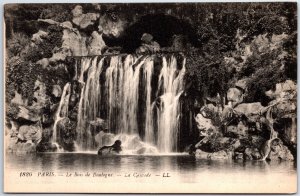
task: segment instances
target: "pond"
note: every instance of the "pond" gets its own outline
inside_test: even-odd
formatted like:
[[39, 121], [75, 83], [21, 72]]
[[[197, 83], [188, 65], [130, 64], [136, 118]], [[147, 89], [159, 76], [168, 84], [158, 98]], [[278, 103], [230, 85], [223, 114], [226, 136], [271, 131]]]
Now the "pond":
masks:
[[[193, 156], [185, 154], [172, 154], [160, 156], [144, 155], [131, 155], [109, 156], [104, 157], [96, 155], [96, 151], [86, 153], [42, 153], [31, 155], [18, 155], [6, 154], [7, 162], [5, 166], [6, 170], [12, 172], [8, 180], [12, 180], [15, 184], [18, 180], [25, 178], [20, 178], [20, 171], [31, 172], [37, 178], [26, 178], [27, 182], [31, 180], [34, 182], [55, 184], [60, 181], [68, 175], [73, 175], [64, 183], [78, 183], [81, 185], [94, 186], [104, 186], [106, 183], [132, 183], [136, 185], [141, 184], [141, 188], [137, 186], [128, 188], [128, 192], [139, 192], [150, 184], [155, 184], [154, 188], [147, 191], [156, 192], [194, 192], [192, 191], [202, 192], [285, 192], [289, 190], [296, 190], [297, 177], [296, 164], [292, 162], [279, 162], [253, 161], [209, 160], [198, 159]], [[188, 186], [184, 186], [178, 187], [177, 185], [191, 185], [194, 189], [183, 188]], [[116, 189], [112, 192], [122, 192], [126, 189]], [[78, 190], [71, 186], [69, 191]], [[105, 186], [100, 189], [105, 191]], [[18, 176], [18, 178], [13, 178], [13, 176]], [[171, 189], [167, 187], [173, 185]], [[87, 190], [82, 188], [83, 192]], [[48, 177], [42, 176], [48, 175]]]

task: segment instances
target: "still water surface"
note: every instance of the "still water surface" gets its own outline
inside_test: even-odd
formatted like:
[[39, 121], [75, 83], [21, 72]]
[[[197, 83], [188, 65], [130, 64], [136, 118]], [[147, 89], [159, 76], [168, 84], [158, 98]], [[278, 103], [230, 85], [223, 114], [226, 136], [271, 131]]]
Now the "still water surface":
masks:
[[[40, 172], [47, 171], [54, 171], [56, 175], [64, 175], [67, 173], [77, 172], [83, 174], [88, 172], [92, 175], [96, 175], [97, 182], [116, 182], [129, 181], [143, 183], [171, 183], [175, 182], [180, 183], [192, 183], [206, 186], [210, 186], [213, 182], [214, 186], [229, 184], [227, 186], [233, 190], [241, 186], [249, 187], [249, 191], [253, 190], [255, 192], [255, 187], [273, 186], [271, 190], [279, 186], [296, 185], [296, 165], [292, 162], [281, 162], [249, 161], [245, 162], [241, 161], [207, 160], [200, 159], [184, 154], [179, 154], [159, 156], [149, 156], [127, 155], [102, 157], [92, 153], [43, 153], [34, 155], [6, 155], [7, 163], [5, 168], [15, 172], [19, 170], [26, 171]], [[113, 178], [107, 178], [104, 176], [111, 174]], [[129, 179], [126, 175], [132, 175]], [[258, 193], [261, 190], [257, 188]], [[86, 183], [90, 182], [87, 179]]]

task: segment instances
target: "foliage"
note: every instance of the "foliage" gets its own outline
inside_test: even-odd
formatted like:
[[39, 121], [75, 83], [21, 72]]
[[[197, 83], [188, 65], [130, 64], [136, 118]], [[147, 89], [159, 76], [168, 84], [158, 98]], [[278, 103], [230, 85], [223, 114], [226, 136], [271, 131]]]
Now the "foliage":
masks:
[[20, 56], [22, 51], [23, 51], [26, 46], [30, 43], [30, 39], [25, 34], [21, 33], [15, 33], [14, 36], [9, 39], [8, 38], [7, 45], [7, 49], [8, 57], [11, 58], [14, 56]]
[[227, 89], [227, 85], [231, 75], [226, 68], [224, 63], [220, 60], [223, 58], [219, 55], [211, 55], [208, 53], [201, 54], [199, 50], [195, 50], [188, 54], [187, 61], [188, 77], [194, 79], [195, 85], [194, 87], [201, 97], [211, 96], [211, 97], [215, 96], [219, 93], [221, 96], [226, 94]]
[[72, 7], [71, 6], [67, 6], [63, 7], [61, 5], [57, 4], [51, 4], [53, 5], [48, 5], [46, 9], [43, 9], [39, 17], [39, 18], [44, 19], [51, 19], [55, 21], [60, 22], [70, 21], [72, 16], [71, 15], [71, 11]]
[[34, 90], [34, 86], [35, 82], [42, 70], [41, 71], [40, 67], [35, 65], [35, 64], [23, 62], [20, 62], [16, 64], [12, 64], [8, 65], [8, 72], [7, 79], [6, 83], [7, 87], [11, 87], [7, 90], [14, 92], [14, 90], [15, 90], [22, 95], [27, 98], [29, 103], [32, 103], [32, 101]]
[[274, 69], [275, 68], [270, 66], [268, 67], [264, 67], [260, 68], [256, 71], [255, 75], [252, 76], [248, 82], [247, 89], [247, 93], [245, 99], [246, 102], [255, 102], [257, 101], [262, 102], [263, 105], [265, 105], [270, 101], [266, 95], [265, 96], [265, 92], [271, 89], [275, 88], [276, 83], [283, 82], [286, 78], [283, 73], [282, 71]]
[[9, 105], [10, 106], [6, 108], [8, 109], [6, 112], [7, 117], [11, 119], [14, 118], [12, 119], [16, 118], [17, 114], [19, 113], [19, 109], [17, 104], [10, 103]]
[[35, 62], [43, 58], [48, 58], [52, 57], [53, 51], [56, 47], [57, 48], [61, 47], [62, 43], [62, 37], [63, 33], [62, 32], [62, 28], [55, 25], [50, 25], [47, 29], [48, 35], [43, 39], [44, 40], [36, 45], [34, 45], [29, 47], [24, 58], [25, 61], [31, 62]]

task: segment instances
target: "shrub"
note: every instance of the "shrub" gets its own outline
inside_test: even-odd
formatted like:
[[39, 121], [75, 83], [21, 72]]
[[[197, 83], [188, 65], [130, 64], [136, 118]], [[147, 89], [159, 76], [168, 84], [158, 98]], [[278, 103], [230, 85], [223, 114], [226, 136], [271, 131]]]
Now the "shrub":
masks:
[[11, 58], [14, 56], [20, 56], [21, 53], [24, 49], [30, 42], [30, 41], [29, 37], [22, 33], [15, 33], [11, 38], [7, 40], [7, 49], [8, 57]]

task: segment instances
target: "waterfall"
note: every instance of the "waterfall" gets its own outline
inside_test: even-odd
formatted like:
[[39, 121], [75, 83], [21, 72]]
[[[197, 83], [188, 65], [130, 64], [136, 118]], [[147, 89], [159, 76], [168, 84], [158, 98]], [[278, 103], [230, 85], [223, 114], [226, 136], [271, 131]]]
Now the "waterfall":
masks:
[[70, 83], [68, 83], [64, 86], [60, 102], [54, 117], [53, 133], [52, 136], [52, 143], [58, 146], [59, 138], [58, 139], [57, 126], [58, 122], [64, 118], [68, 116], [68, 110], [70, 95]]
[[[102, 145], [94, 139], [100, 130], [92, 126], [91, 122], [101, 118], [107, 121], [109, 134], [116, 135], [116, 138], [140, 138], [142, 142], [151, 146], [156, 146], [159, 151], [165, 153], [177, 151], [177, 139], [179, 131], [180, 112], [179, 99], [184, 89], [185, 61], [183, 57], [182, 68], [179, 68], [176, 57], [172, 55], [160, 57], [153, 55], [116, 55], [103, 57], [82, 58], [80, 63], [81, 69], [77, 75], [77, 79], [82, 85], [78, 107], [77, 122], [77, 138], [76, 142], [81, 150], [92, 150]], [[160, 64], [159, 68], [155, 68], [155, 60]]]
[[296, 143], [297, 141], [297, 131], [296, 118], [294, 117], [292, 117], [291, 133], [291, 142]]
[[158, 133], [158, 147], [161, 152], [170, 152], [173, 150], [177, 150], [177, 144], [179, 124], [179, 113], [180, 115], [179, 108], [179, 98], [183, 90], [183, 79], [185, 72], [185, 62], [183, 63], [183, 67], [179, 72], [177, 69], [177, 64], [176, 57], [172, 56], [168, 63], [166, 57], [163, 57], [163, 66], [161, 72], [159, 76], [159, 84], [163, 91], [163, 95], [160, 96], [161, 102], [158, 114], [159, 118], [158, 125], [159, 128]]
[[268, 126], [270, 130], [270, 136], [269, 140], [267, 140], [264, 146], [262, 154], [262, 160], [266, 160], [266, 159], [269, 155], [271, 151], [271, 149], [272, 141], [278, 138], [278, 134], [274, 129], [274, 120], [272, 114], [272, 107], [269, 107], [267, 110], [266, 114], [266, 118]]
[[[96, 120], [99, 115], [99, 110], [101, 98], [100, 89], [100, 83], [99, 79], [102, 71], [102, 66], [105, 59], [101, 59], [98, 63], [98, 58], [96, 57], [91, 61], [83, 60], [82, 65], [83, 69], [80, 78], [84, 84], [83, 88], [82, 87], [81, 94], [80, 101], [79, 101], [77, 129], [77, 144], [80, 144], [80, 148], [85, 149], [92, 149], [94, 145], [94, 138], [95, 134], [91, 126], [90, 122]], [[87, 81], [84, 83], [83, 80], [83, 73], [89, 65]]]
[[144, 78], [146, 85], [146, 113], [145, 132], [145, 142], [153, 144], [154, 143], [154, 139], [153, 120], [153, 109], [154, 105], [151, 101], [151, 82], [153, 71], [154, 66], [154, 62], [151, 60], [146, 62], [144, 70]]
[[123, 101], [122, 107], [122, 111], [121, 116], [122, 114], [122, 119], [121, 128], [116, 132], [119, 133], [138, 134], [138, 125], [137, 118], [139, 93], [140, 71], [141, 67], [144, 63], [144, 60], [138, 61], [141, 59], [139, 58], [133, 58], [130, 54], [126, 59], [124, 65], [125, 68], [124, 73], [123, 80], [124, 86], [120, 85], [120, 88], [122, 92], [123, 97], [122, 101]]

